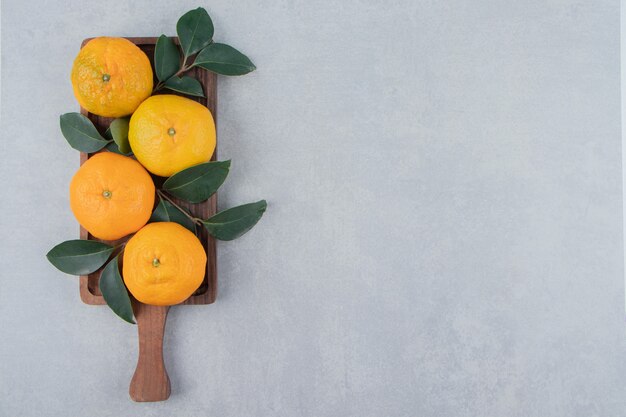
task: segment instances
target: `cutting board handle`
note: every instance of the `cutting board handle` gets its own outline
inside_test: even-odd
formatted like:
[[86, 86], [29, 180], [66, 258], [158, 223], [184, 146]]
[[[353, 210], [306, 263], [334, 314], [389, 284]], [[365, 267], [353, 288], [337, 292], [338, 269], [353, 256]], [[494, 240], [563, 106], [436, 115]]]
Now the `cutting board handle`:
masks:
[[129, 393], [132, 400], [139, 402], [153, 402], [167, 400], [170, 394], [170, 383], [165, 366], [163, 356], [163, 342], [166, 319], [169, 308], [168, 306], [156, 306], [148, 305], [134, 301], [134, 312], [137, 323], [139, 343], [139, 355], [136, 369], [130, 384]]

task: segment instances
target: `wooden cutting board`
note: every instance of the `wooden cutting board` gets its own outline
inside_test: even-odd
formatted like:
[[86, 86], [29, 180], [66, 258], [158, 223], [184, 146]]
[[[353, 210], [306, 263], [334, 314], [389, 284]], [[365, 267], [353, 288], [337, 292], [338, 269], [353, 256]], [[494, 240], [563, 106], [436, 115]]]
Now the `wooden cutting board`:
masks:
[[[168, 307], [146, 305], [133, 299], [133, 308], [137, 323], [139, 340], [139, 356], [136, 370], [130, 385], [129, 394], [134, 401], [165, 401], [170, 396], [170, 384], [163, 359], [163, 339]], [[198, 290], [180, 305], [198, 305], [214, 303], [217, 293], [216, 243], [204, 228], [200, 228], [199, 238], [207, 253], [207, 267], [204, 279]], [[205, 106], [210, 110], [217, 125], [216, 101], [217, 95], [217, 78], [216, 74], [193, 67], [186, 75], [198, 79], [203, 87], [205, 98], [191, 98]], [[80, 297], [84, 303], [92, 305], [106, 305], [98, 287], [101, 270], [91, 274], [80, 277]], [[206, 218], [217, 212], [217, 197], [215, 193], [208, 201], [198, 204], [192, 204], [174, 198], [177, 203], [197, 217]], [[145, 52], [152, 64], [157, 37], [132, 37], [128, 39]], [[89, 118], [103, 135], [113, 119], [98, 116], [90, 113], [81, 107], [80, 112]], [[80, 231], [80, 239], [100, 240], [94, 237], [81, 226]], [[81, 153], [80, 158], [81, 165], [89, 158], [91, 154]], [[108, 244], [117, 245], [128, 239], [123, 238], [115, 241], [103, 241]], [[153, 176], [156, 185], [160, 186], [165, 179]], [[162, 90], [158, 93], [178, 94], [169, 90]], [[91, 37], [83, 41], [81, 48], [91, 39]], [[216, 148], [212, 160], [216, 160], [217, 152]], [[157, 198], [154, 205], [159, 204]], [[177, 45], [178, 38], [174, 38]]]

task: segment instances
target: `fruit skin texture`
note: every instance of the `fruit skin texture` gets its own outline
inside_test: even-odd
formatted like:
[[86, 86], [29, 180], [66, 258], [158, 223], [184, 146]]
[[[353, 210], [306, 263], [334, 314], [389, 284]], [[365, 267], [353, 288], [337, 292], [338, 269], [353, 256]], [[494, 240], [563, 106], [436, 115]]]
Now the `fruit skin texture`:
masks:
[[100, 152], [89, 158], [78, 170], [70, 182], [70, 206], [78, 222], [95, 237], [104, 240], [115, 240], [135, 232], [145, 225], [151, 216], [155, 198], [155, 186], [149, 174], [138, 162], [131, 158], [110, 152]]
[[201, 284], [205, 275], [207, 258], [204, 248], [196, 236], [191, 232], [177, 223], [171, 222], [159, 222], [148, 224], [136, 233], [128, 242], [125, 248], [123, 258], [123, 279], [128, 289], [135, 298], [142, 303], [163, 306], [181, 303], [194, 293]]
[[153, 74], [149, 59], [144, 52], [131, 42], [123, 38], [99, 37], [91, 40], [81, 49], [74, 62], [71, 73], [71, 78], [74, 94], [81, 106], [96, 115], [107, 117], [119, 117], [129, 115], [151, 94], [153, 86]]
[[135, 157], [153, 174], [166, 177], [192, 166], [209, 161], [213, 154], [216, 144], [216, 135], [214, 121], [210, 111], [204, 106], [192, 100], [174, 95], [156, 95], [145, 100], [133, 114], [130, 121], [129, 130], [129, 142]]

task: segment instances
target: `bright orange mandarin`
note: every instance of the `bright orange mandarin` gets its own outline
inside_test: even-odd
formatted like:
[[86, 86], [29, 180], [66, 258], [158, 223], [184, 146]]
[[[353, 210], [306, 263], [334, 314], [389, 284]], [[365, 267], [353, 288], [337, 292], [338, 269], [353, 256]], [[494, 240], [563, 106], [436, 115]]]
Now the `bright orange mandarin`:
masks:
[[149, 59], [137, 46], [125, 38], [98, 37], [91, 40], [81, 49], [74, 62], [71, 74], [71, 79], [74, 93], [80, 105], [93, 114], [108, 117], [119, 117], [131, 114], [139, 105], [143, 101], [150, 96], [153, 86], [153, 74]]
[[124, 250], [123, 261], [123, 279], [128, 289], [137, 300], [146, 304], [157, 305], [174, 305], [182, 302], [194, 293], [201, 284], [205, 274], [207, 257], [203, 246], [194, 234], [179, 224], [171, 222], [148, 223], [128, 241]]
[[104, 240], [115, 240], [135, 232], [145, 225], [150, 217], [154, 205], [155, 193], [155, 186], [148, 172], [134, 159], [110, 152], [100, 152], [89, 158], [79, 169], [70, 182], [70, 206], [78, 222], [95, 237]]
[[129, 141], [134, 154], [138, 161], [149, 171], [157, 175], [166, 177], [187, 168], [210, 160], [215, 149], [216, 141], [215, 124], [210, 111], [204, 106], [192, 100], [174, 95], [156, 95], [146, 99], [132, 115], [129, 126]]

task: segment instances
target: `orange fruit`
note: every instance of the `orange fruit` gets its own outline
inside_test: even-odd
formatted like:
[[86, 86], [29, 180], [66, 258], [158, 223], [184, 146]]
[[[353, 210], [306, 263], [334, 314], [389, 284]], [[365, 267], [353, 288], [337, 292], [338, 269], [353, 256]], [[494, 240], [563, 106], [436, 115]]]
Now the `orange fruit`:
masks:
[[132, 115], [129, 126], [129, 142], [135, 156], [152, 174], [167, 177], [186, 168], [211, 160], [216, 144], [216, 135], [214, 121], [210, 111], [204, 106], [192, 100], [183, 97], [172, 95], [156, 95], [149, 98], [142, 103]]
[[155, 193], [155, 186], [148, 172], [134, 159], [110, 152], [100, 152], [89, 158], [78, 170], [70, 182], [70, 206], [78, 222], [95, 237], [104, 240], [115, 240], [138, 230], [149, 220], [154, 205]]
[[205, 274], [207, 257], [204, 248], [196, 236], [187, 229], [177, 223], [171, 222], [158, 222], [148, 224], [140, 230], [127, 242], [123, 256], [123, 279], [128, 289], [137, 300], [146, 304], [157, 305], [174, 305], [182, 302], [194, 293], [202, 283]]
[[71, 78], [74, 93], [80, 105], [91, 113], [106, 117], [119, 117], [131, 114], [152, 92], [153, 84], [153, 75], [150, 62], [146, 54], [130, 41], [123, 38], [99, 37], [91, 40], [81, 49], [73, 64]]

